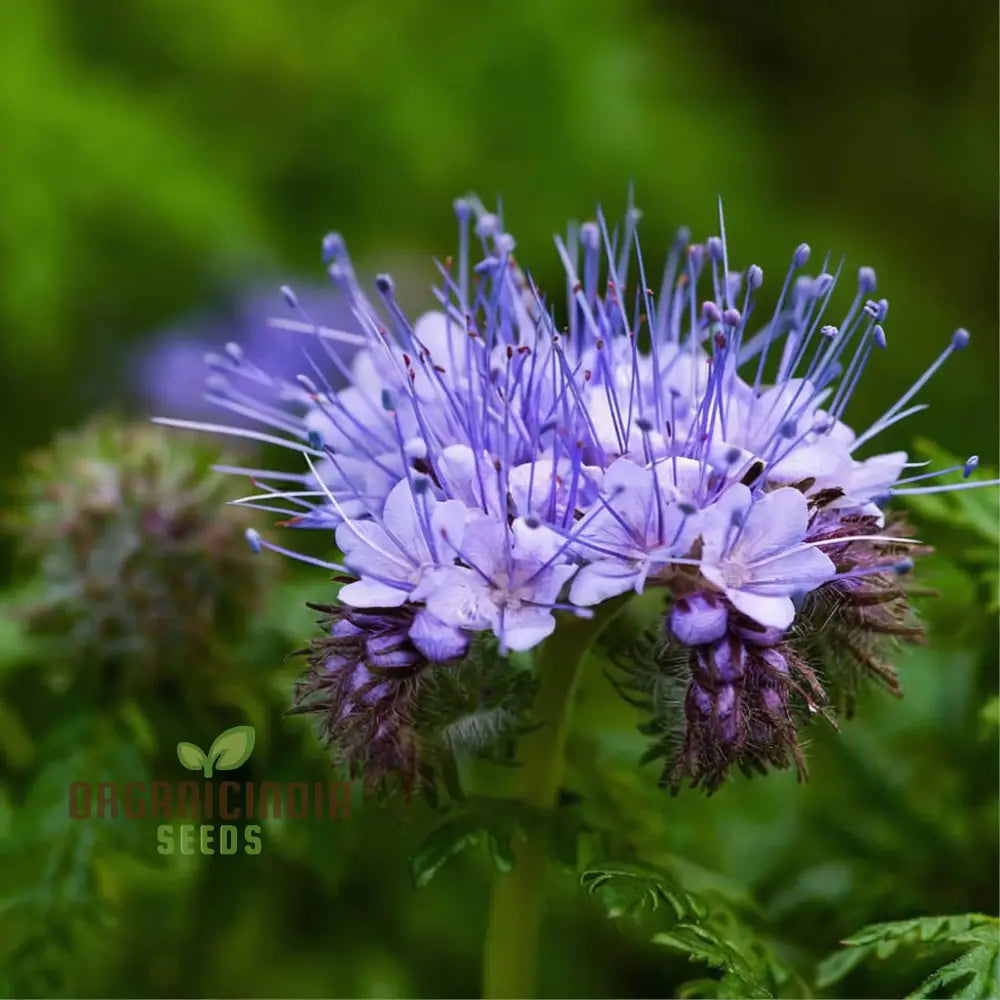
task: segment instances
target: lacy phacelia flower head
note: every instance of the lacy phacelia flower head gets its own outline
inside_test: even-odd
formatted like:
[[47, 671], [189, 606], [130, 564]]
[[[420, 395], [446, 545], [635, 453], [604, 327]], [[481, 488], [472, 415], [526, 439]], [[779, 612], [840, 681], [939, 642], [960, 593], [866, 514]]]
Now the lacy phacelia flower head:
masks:
[[[322, 248], [332, 283], [350, 302], [362, 337], [317, 325], [290, 288], [282, 290], [298, 331], [311, 330], [316, 341], [294, 382], [263, 369], [234, 349], [214, 364], [211, 398], [243, 420], [241, 426], [164, 421], [277, 445], [299, 454], [305, 467], [289, 471], [227, 468], [251, 476], [258, 491], [235, 502], [282, 513], [286, 525], [334, 530], [344, 563], [300, 557], [350, 577], [340, 599], [352, 608], [422, 607], [439, 629], [493, 633], [502, 652], [528, 650], [556, 630], [558, 614], [593, 616], [610, 599], [655, 585], [676, 599], [668, 634], [693, 652], [686, 720], [701, 734], [687, 741], [684, 760], [730, 761], [752, 746], [768, 760], [784, 755], [759, 749], [770, 740], [787, 745], [787, 701], [795, 699], [796, 660], [779, 647], [798, 628], [801, 609], [820, 594], [861, 609], [874, 580], [894, 579], [912, 542], [883, 528], [882, 502], [908, 492], [967, 488], [975, 483], [927, 484], [932, 473], [906, 477], [906, 453], [862, 454], [881, 432], [922, 408], [912, 400], [940, 365], [969, 341], [960, 329], [930, 367], [874, 424], [858, 433], [843, 421], [852, 395], [873, 354], [885, 350], [887, 301], [875, 298], [875, 272], [862, 267], [847, 311], [832, 316], [830, 303], [841, 272], [804, 273], [811, 255], [805, 243], [795, 250], [772, 313], [759, 320], [754, 302], [765, 279], [761, 267], [732, 270], [724, 235], [694, 244], [683, 230], [670, 248], [658, 294], [650, 288], [631, 210], [612, 233], [601, 216], [555, 240], [569, 288], [564, 321], [514, 258], [515, 242], [500, 218], [469, 197], [456, 201], [460, 252], [441, 264], [436, 309], [410, 320], [398, 304], [391, 277], [378, 276], [371, 296], [361, 288], [340, 235], [327, 235]], [[711, 665], [738, 642], [743, 680], [719, 684]], [[294, 553], [254, 534], [253, 546]]]

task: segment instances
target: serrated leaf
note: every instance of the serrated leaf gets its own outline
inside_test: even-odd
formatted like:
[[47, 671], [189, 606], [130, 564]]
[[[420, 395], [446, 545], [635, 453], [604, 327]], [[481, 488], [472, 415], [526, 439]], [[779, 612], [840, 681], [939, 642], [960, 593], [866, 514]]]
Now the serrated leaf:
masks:
[[839, 981], [844, 978], [865, 961], [868, 956], [868, 951], [863, 948], [847, 948], [830, 954], [817, 965], [816, 982], [820, 988], [825, 988]]
[[839, 981], [871, 957], [884, 961], [903, 948], [916, 949], [920, 955], [950, 949], [962, 949], [964, 954], [943, 966], [930, 976], [911, 997], [927, 997], [951, 983], [971, 977], [961, 991], [950, 995], [958, 997], [985, 998], [997, 996], [998, 935], [1000, 928], [997, 919], [980, 914], [960, 914], [954, 915], [921, 917], [908, 920], [882, 923], [863, 928], [843, 941], [844, 950], [830, 954], [817, 967], [817, 986], [825, 988]]
[[919, 988], [908, 996], [907, 1000], [925, 1000], [938, 991], [962, 980], [969, 980], [959, 990], [950, 995], [965, 1000], [989, 1000], [1000, 995], [1000, 963], [998, 959], [1000, 944], [998, 927], [994, 925], [979, 927], [965, 934], [952, 938], [953, 943], [973, 945], [963, 955], [941, 967], [929, 976]]
[[247, 761], [252, 753], [255, 741], [255, 731], [253, 727], [248, 725], [240, 725], [229, 729], [220, 734], [213, 742], [208, 755], [214, 767], [219, 770], [231, 770], [237, 768]]
[[[670, 858], [669, 867], [657, 867], [641, 861], [594, 862], [581, 876], [582, 885], [602, 900], [611, 918], [629, 916], [637, 919], [645, 915], [666, 929], [652, 937], [653, 942], [684, 952], [692, 960], [723, 971], [721, 977], [692, 981], [680, 987], [683, 996], [768, 998], [776, 995], [782, 985], [793, 979], [804, 990], [804, 983], [795, 971], [781, 963], [767, 942], [749, 922], [755, 912], [751, 899], [740, 892], [740, 902], [734, 906], [718, 888], [727, 882], [678, 858]], [[698, 889], [688, 888], [688, 878], [696, 878]]]
[[644, 909], [654, 913], [664, 902], [671, 908], [677, 920], [687, 916], [702, 917], [708, 913], [708, 907], [704, 901], [683, 889], [671, 875], [661, 869], [641, 862], [622, 862], [600, 861], [593, 864], [579, 876], [581, 884], [588, 892], [601, 898], [610, 916], [614, 918], [621, 916], [636, 918]]
[[963, 932], [973, 925], [976, 920], [987, 920], [991, 919], [972, 914], [921, 917], [902, 921], [884, 922], [867, 926], [844, 940], [843, 944], [850, 947], [892, 942], [898, 946], [908, 938], [917, 941], [929, 942], [942, 937]]
[[723, 969], [741, 988], [738, 995], [749, 1000], [772, 1000], [774, 995], [768, 987], [758, 976], [755, 969], [740, 951], [711, 929], [703, 925], [679, 924], [669, 932], [659, 933], [653, 937], [653, 942], [686, 953], [691, 961], [702, 962], [712, 967]]
[[184, 767], [190, 770], [201, 770], [204, 763], [207, 759], [203, 751], [196, 745], [192, 743], [182, 741], [177, 744], [177, 755], [180, 762]]

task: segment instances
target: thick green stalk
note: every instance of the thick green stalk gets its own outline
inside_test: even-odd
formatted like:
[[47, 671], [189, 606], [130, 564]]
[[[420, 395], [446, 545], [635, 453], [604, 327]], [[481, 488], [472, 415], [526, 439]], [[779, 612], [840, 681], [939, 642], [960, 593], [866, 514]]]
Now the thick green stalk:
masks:
[[[526, 805], [546, 811], [555, 808], [563, 766], [565, 745], [580, 666], [593, 640], [625, 602], [615, 602], [592, 620], [561, 621], [555, 633], [537, 649], [535, 659], [540, 686], [535, 703], [535, 716], [542, 726], [522, 738], [519, 745], [520, 798]], [[495, 876], [485, 947], [483, 991], [484, 998], [530, 997], [534, 996], [539, 932], [544, 901], [548, 857], [547, 844], [539, 837], [530, 837], [514, 845], [514, 870]]]

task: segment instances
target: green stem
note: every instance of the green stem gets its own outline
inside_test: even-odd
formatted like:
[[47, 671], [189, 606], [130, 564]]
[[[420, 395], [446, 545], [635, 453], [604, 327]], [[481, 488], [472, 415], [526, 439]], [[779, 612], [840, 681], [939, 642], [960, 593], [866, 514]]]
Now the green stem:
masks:
[[[543, 725], [522, 738], [519, 745], [520, 798], [525, 804], [542, 810], [552, 810], [556, 805], [572, 703], [582, 661], [594, 639], [625, 602], [616, 601], [593, 619], [562, 622], [556, 632], [537, 649], [535, 660], [540, 686], [535, 702], [535, 717]], [[539, 933], [544, 900], [548, 858], [547, 844], [539, 837], [530, 837], [514, 844], [514, 870], [495, 877], [484, 954], [483, 998], [534, 997]]]

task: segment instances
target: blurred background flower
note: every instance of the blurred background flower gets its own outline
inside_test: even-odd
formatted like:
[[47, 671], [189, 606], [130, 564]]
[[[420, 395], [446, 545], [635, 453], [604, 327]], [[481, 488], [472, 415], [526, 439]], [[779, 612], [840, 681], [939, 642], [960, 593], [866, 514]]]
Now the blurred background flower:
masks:
[[[62, 0], [5, 6], [0, 43], [0, 187], [4, 192], [0, 358], [4, 506], [21, 513], [23, 457], [100, 410], [197, 416], [193, 357], [237, 339], [252, 357], [296, 336], [264, 328], [265, 316], [289, 316], [277, 286], [291, 283], [321, 322], [341, 324], [340, 302], [322, 291], [321, 237], [332, 228], [348, 238], [362, 278], [390, 269], [402, 307], [414, 315], [431, 305], [432, 258], [453, 252], [452, 198], [469, 190], [504, 197], [504, 221], [540, 288], [561, 289], [564, 277], [550, 235], [600, 202], [616, 217], [634, 180], [646, 254], [665, 252], [680, 223], [699, 239], [712, 229], [721, 193], [733, 255], [776, 274], [797, 242], [877, 270], [893, 351], [874, 360], [851, 405], [855, 426], [866, 426], [909, 386], [957, 325], [974, 334], [967, 352], [926, 388], [923, 455], [943, 466], [978, 452], [984, 479], [997, 464], [997, 12], [995, 4], [751, 4], [592, 0], [425, 5], [218, 0], [204, 5], [147, 0], [95, 8]], [[6, 588], [0, 630], [0, 989], [10, 995], [459, 996], [476, 992], [490, 861], [469, 850], [416, 892], [405, 860], [436, 821], [429, 809], [358, 806], [349, 822], [271, 822], [260, 856], [158, 858], [150, 831], [72, 826], [63, 796], [69, 780], [177, 780], [174, 741], [208, 742], [226, 725], [255, 724], [254, 780], [326, 780], [331, 770], [306, 718], [283, 718], [301, 665], [283, 658], [319, 634], [304, 601], [334, 600], [317, 592], [315, 572], [289, 568], [252, 621], [239, 622], [239, 668], [204, 692], [197, 663], [182, 688], [153, 699], [124, 685], [108, 689], [99, 710], [81, 696], [74, 667], [12, 613], [47, 585], [36, 564], [14, 562], [16, 532], [0, 548]], [[768, 987], [801, 996], [819, 959], [865, 922], [996, 908], [996, 494], [947, 499], [913, 498], [910, 517], [938, 548], [927, 573], [942, 597], [922, 605], [931, 645], [898, 658], [903, 703], [862, 696], [842, 738], [815, 731], [806, 788], [787, 772], [762, 782], [737, 779], [712, 798], [662, 796], [654, 768], [635, 767], [647, 743], [594, 662], [583, 679], [566, 784], [589, 810], [581, 858], [639, 856], [688, 891], [723, 900], [794, 975]], [[652, 943], [646, 918], [608, 923], [609, 879], [591, 898], [568, 872], [556, 885], [544, 935], [540, 989], [547, 995], [665, 996], [702, 973], [674, 948]], [[892, 997], [913, 988], [934, 963], [902, 950], [898, 959], [862, 964], [828, 994]], [[912, 446], [905, 424], [886, 433], [884, 449]], [[45, 687], [55, 655], [65, 687]], [[57, 463], [49, 478], [65, 485], [72, 463]]]
[[[205, 398], [207, 376], [212, 355], [224, 354], [227, 343], [236, 343], [247, 358], [280, 379], [292, 380], [304, 366], [302, 350], [308, 343], [293, 333], [283, 334], [271, 324], [288, 311], [280, 297], [280, 280], [231, 293], [215, 307], [188, 314], [147, 337], [133, 350], [134, 360], [132, 391], [154, 412], [196, 418], [218, 418], [218, 408]], [[324, 295], [331, 298], [329, 287], [297, 283], [295, 288], [309, 300]], [[343, 328], [352, 326], [351, 317], [342, 310], [333, 319], [315, 317], [318, 322]]]

